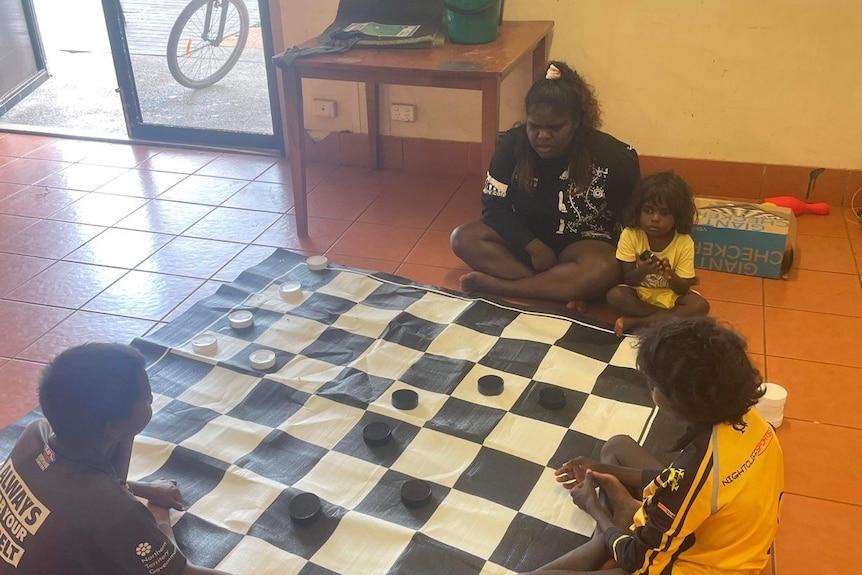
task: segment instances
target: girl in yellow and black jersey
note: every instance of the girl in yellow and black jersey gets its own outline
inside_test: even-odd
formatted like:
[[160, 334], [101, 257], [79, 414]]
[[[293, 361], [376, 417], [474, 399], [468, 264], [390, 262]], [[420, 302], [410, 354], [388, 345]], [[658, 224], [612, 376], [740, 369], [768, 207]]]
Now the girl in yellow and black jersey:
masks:
[[708, 317], [663, 320], [644, 333], [639, 343], [637, 366], [644, 374], [658, 408], [688, 423], [688, 431], [677, 444], [680, 453], [667, 468], [629, 437], [612, 437], [602, 449], [601, 462], [578, 456], [557, 470], [557, 480], [570, 489], [574, 503], [596, 519], [596, 535], [587, 543], [536, 571], [545, 575], [594, 571], [612, 559], [617, 569], [602, 574], [677, 575], [758, 575], [766, 564], [777, 527], [779, 502], [784, 486], [783, 454], [774, 430], [753, 407], [762, 395], [761, 378], [746, 354], [746, 345], [742, 337]]

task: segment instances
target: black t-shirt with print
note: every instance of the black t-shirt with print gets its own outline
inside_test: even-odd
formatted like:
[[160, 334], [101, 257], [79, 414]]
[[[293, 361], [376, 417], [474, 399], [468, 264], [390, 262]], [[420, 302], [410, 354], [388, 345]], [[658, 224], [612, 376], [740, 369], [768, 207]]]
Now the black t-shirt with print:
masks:
[[123, 485], [110, 463], [101, 455], [65, 447], [56, 440], [47, 421], [41, 420], [29, 425], [18, 440], [9, 457], [0, 468], [0, 514], [4, 519], [0, 524], [0, 574], [33, 575], [54, 574], [61, 575], [176, 575], [184, 570], [186, 559], [158, 527], [152, 515]]
[[[504, 135], [493, 156], [485, 182], [482, 198], [482, 220], [499, 234], [512, 250], [519, 253], [533, 239], [538, 238], [559, 253], [565, 247], [582, 239], [595, 239], [611, 242], [617, 241], [620, 218], [640, 176], [638, 156], [632, 147], [603, 132], [591, 130], [588, 143], [592, 159], [592, 181], [587, 189], [581, 189], [569, 179], [568, 158], [542, 159], [532, 150], [527, 139], [526, 126], [522, 125], [511, 129]], [[533, 156], [536, 168], [536, 186], [532, 192], [513, 184], [514, 173], [519, 155], [526, 145]]]

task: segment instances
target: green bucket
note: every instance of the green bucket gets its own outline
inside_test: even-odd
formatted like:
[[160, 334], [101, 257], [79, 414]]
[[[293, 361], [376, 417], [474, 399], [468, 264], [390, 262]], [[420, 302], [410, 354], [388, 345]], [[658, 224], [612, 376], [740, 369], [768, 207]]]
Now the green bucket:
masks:
[[447, 28], [450, 41], [457, 44], [479, 44], [491, 42], [496, 39], [500, 16], [502, 0], [445, 0]]

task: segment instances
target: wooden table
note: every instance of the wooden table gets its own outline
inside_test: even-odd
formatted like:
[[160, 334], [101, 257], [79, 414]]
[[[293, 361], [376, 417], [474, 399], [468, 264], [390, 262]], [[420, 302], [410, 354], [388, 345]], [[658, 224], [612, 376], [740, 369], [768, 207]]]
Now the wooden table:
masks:
[[[365, 84], [367, 112], [369, 164], [375, 169], [379, 168], [378, 152], [379, 84], [409, 85], [482, 91], [481, 150], [483, 165], [487, 166], [493, 154], [499, 129], [500, 101], [500, 87], [502, 80], [510, 74], [524, 58], [531, 58], [534, 81], [544, 73], [548, 47], [548, 38], [553, 26], [553, 21], [509, 21], [501, 23], [495, 42], [478, 45], [463, 45], [447, 43], [441, 47], [428, 49], [356, 49], [340, 54], [329, 54], [298, 58], [289, 69], [282, 71], [285, 98], [287, 129], [285, 133], [290, 162], [298, 237], [308, 236], [305, 143], [302, 98], [302, 78], [311, 78], [360, 82]], [[307, 47], [317, 45], [317, 40], [301, 45]]]

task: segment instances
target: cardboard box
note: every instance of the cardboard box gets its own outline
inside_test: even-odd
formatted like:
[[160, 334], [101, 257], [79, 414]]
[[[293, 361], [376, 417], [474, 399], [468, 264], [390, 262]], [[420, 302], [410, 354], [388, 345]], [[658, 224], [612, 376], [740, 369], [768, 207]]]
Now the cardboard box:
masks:
[[695, 267], [710, 270], [770, 278], [786, 278], [793, 263], [796, 234], [796, 221], [794, 213], [788, 208], [748, 203], [731, 202], [706, 198], [696, 198], [698, 218], [691, 235], [695, 243]]

